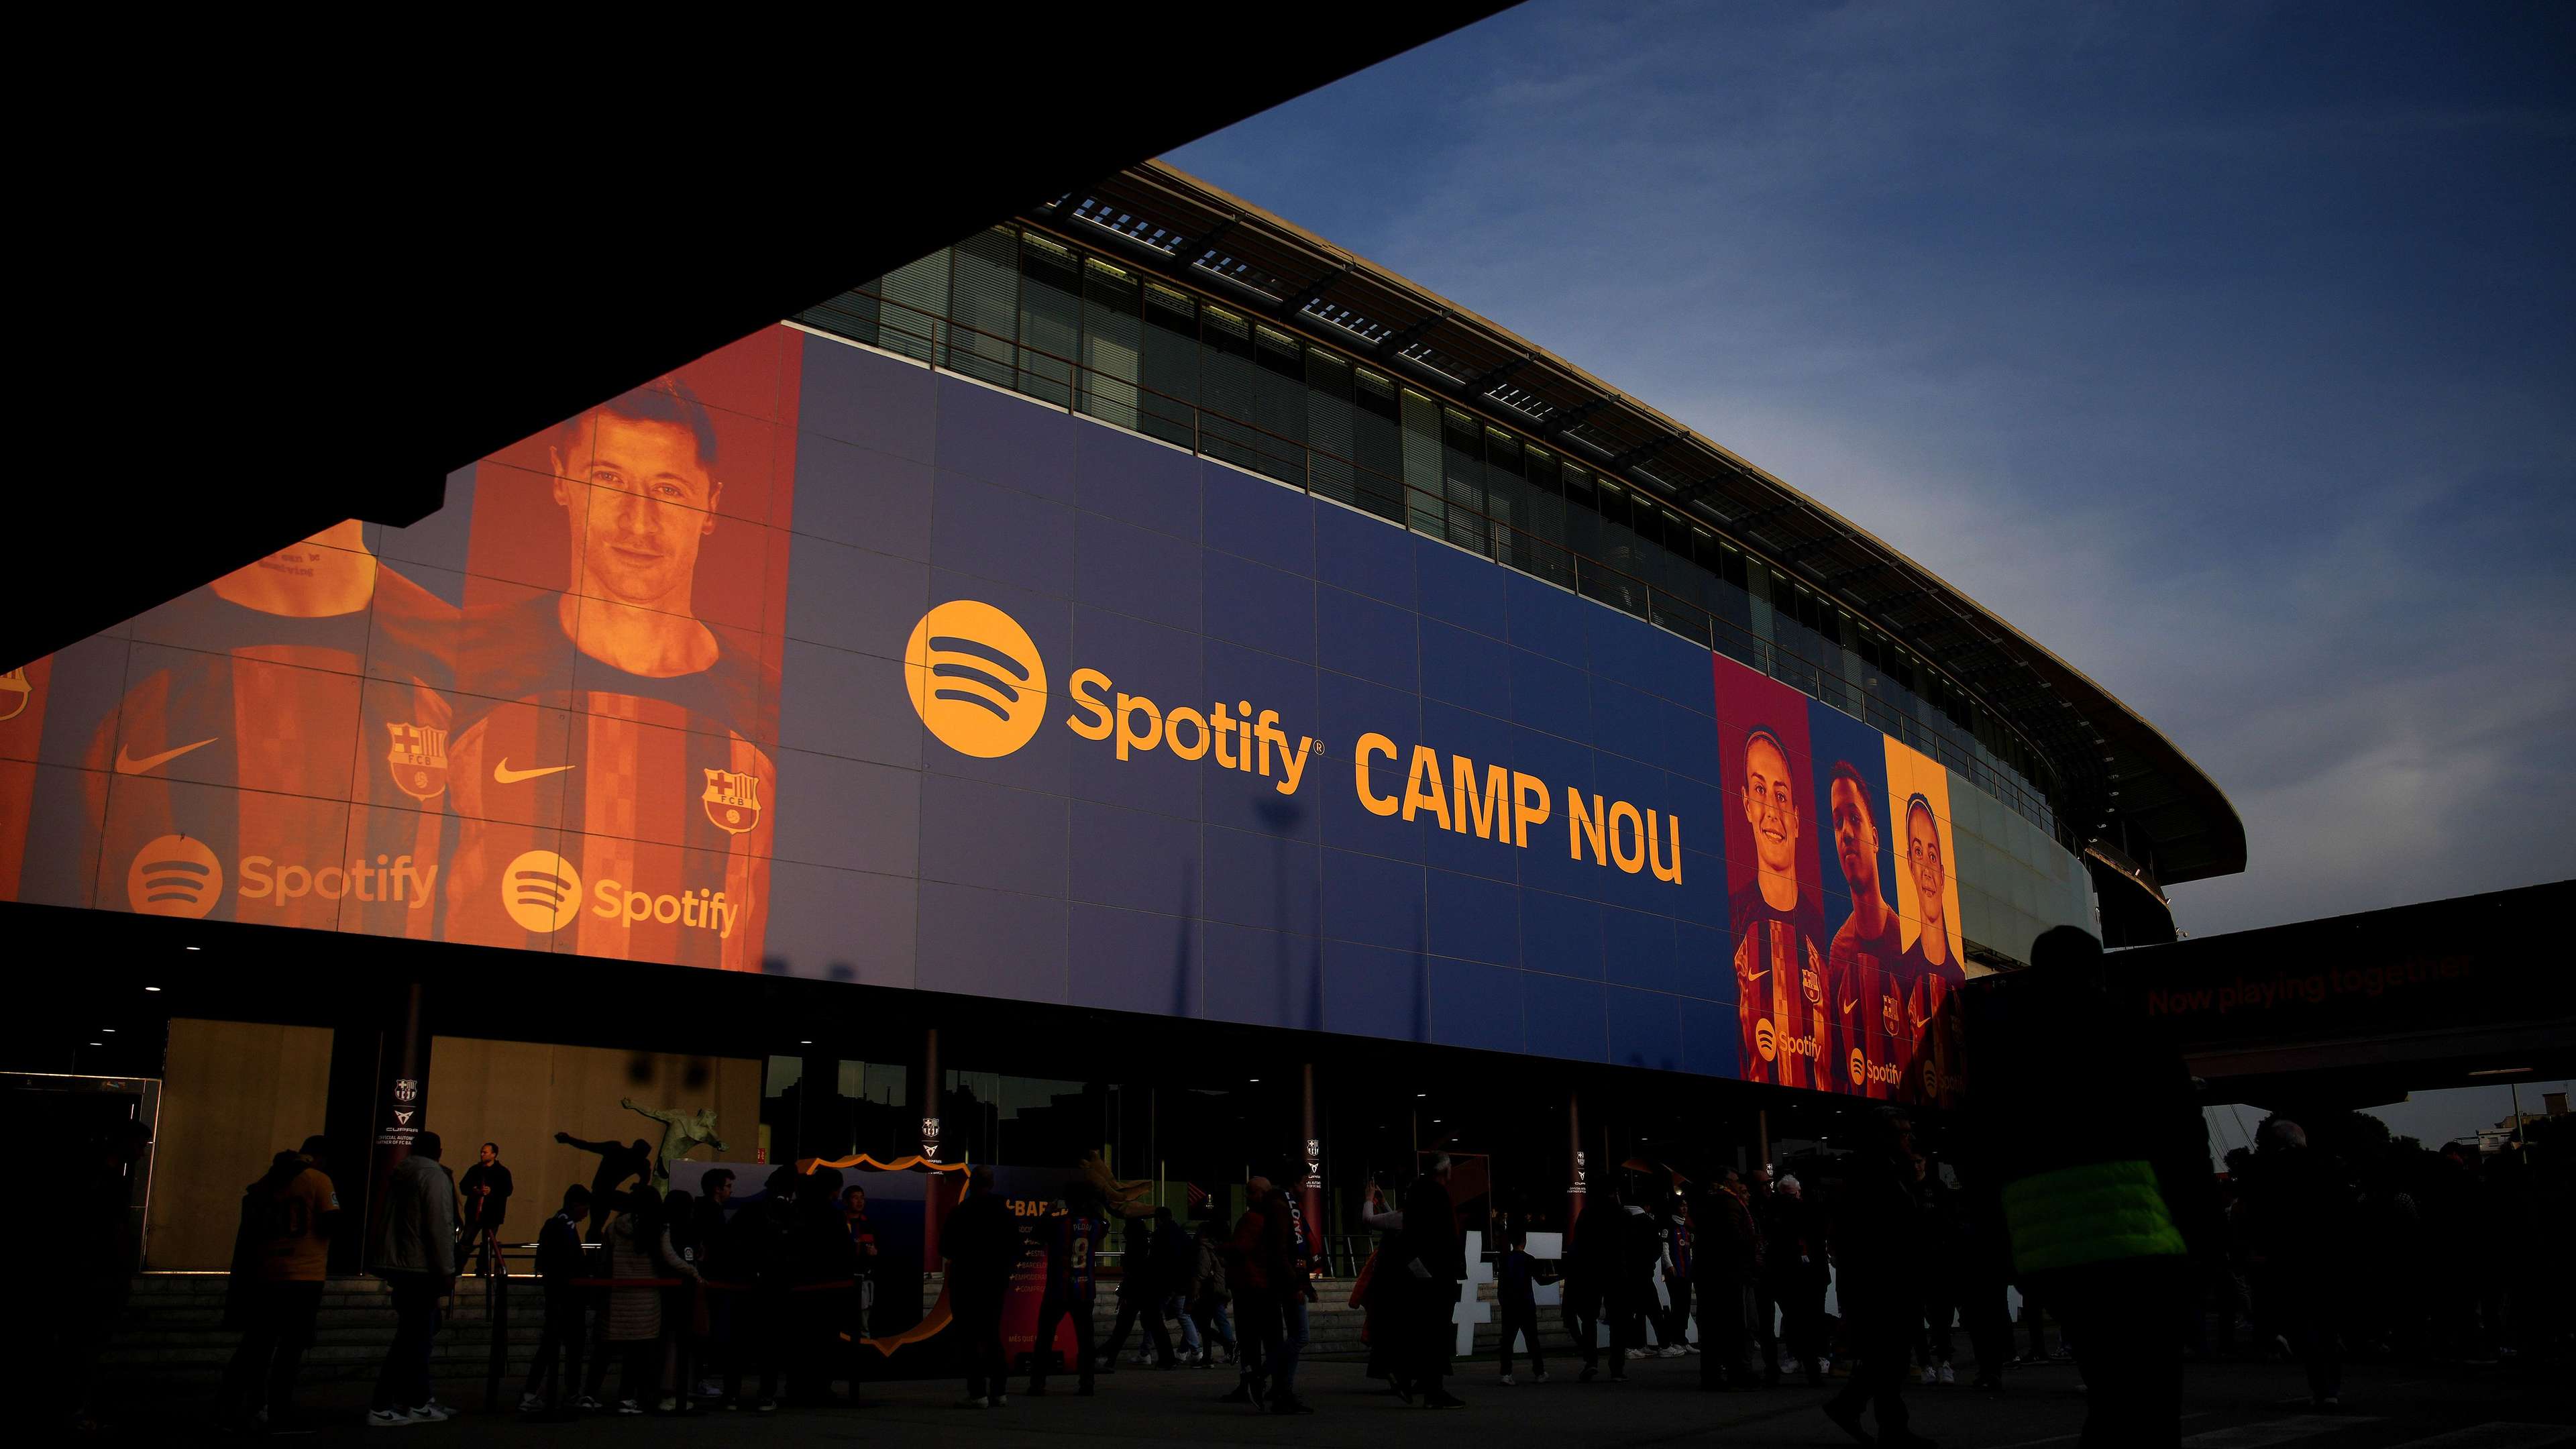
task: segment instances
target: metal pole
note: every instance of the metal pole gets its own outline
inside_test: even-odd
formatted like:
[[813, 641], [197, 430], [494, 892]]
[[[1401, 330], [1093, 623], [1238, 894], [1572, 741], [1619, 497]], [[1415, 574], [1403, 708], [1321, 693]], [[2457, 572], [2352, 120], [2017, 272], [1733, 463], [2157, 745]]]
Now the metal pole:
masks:
[[1568, 1243], [1584, 1208], [1588, 1193], [1586, 1160], [1580, 1121], [1579, 1091], [1569, 1089], [1566, 1109], [1569, 1151], [1569, 1174], [1564, 1222]]

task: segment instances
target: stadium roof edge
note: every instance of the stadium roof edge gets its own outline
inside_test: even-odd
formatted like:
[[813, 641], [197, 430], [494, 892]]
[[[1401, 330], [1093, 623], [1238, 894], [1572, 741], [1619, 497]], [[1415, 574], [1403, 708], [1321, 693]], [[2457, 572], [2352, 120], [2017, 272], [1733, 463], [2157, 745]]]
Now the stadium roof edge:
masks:
[[[1381, 362], [1412, 362], [1410, 372], [1457, 379], [1444, 400], [1475, 408], [1500, 425], [1531, 432], [1642, 482], [1629, 459], [1696, 467], [1704, 476], [1682, 481], [1646, 474], [1646, 491], [1852, 611], [1930, 659], [2041, 747], [2060, 776], [2061, 807], [2080, 838], [2098, 832], [2164, 886], [2243, 871], [2247, 848], [2241, 820], [2220, 786], [2163, 733], [2083, 671], [1871, 532], [1762, 467], [1532, 341], [1267, 209], [1157, 160], [1139, 164], [1069, 197], [1152, 210], [1151, 241], [1138, 229], [1105, 228], [1164, 258], [1180, 280], [1219, 278], [1250, 295], [1275, 298], [1271, 323], [1309, 322], [1335, 311], [1367, 323], [1357, 345], [1315, 329], [1316, 340]], [[1060, 225], [1068, 218], [1058, 202], [1029, 213]]]

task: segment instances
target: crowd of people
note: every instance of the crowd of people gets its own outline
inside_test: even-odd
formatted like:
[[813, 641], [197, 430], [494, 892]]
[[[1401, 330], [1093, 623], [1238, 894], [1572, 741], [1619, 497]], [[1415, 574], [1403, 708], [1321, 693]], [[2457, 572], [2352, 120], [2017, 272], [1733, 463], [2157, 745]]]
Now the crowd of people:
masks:
[[[2038, 1049], [1997, 1070], [2013, 1110], [1952, 1125], [1949, 1155], [1892, 1106], [1865, 1117], [1858, 1149], [1797, 1159], [1802, 1176], [1707, 1155], [1689, 1173], [1657, 1164], [1593, 1194], [1543, 1259], [1525, 1228], [1495, 1219], [1496, 1386], [1551, 1382], [1540, 1307], [1550, 1288], [1582, 1383], [1623, 1384], [1636, 1360], [1696, 1354], [1701, 1389], [1831, 1388], [1821, 1412], [1858, 1441], [1909, 1449], [1908, 1390], [2002, 1391], [2011, 1365], [2072, 1357], [2088, 1393], [2092, 1443], [2178, 1422], [2185, 1357], [2268, 1354], [2302, 1365], [2316, 1407], [2340, 1408], [2347, 1357], [2397, 1355], [2491, 1362], [2565, 1335], [2567, 1156], [2542, 1123], [2540, 1161], [2456, 1143], [2429, 1153], [2357, 1113], [2302, 1124], [2275, 1116], [2214, 1175], [2190, 1089], [2103, 1023], [2083, 1038], [2086, 1057], [2130, 1085], [2113, 1097], [2038, 1091], [2072, 1066]], [[543, 1320], [519, 1407], [531, 1416], [774, 1409], [858, 1391], [880, 1253], [864, 1190], [830, 1167], [777, 1167], [738, 1202], [734, 1171], [710, 1167], [691, 1192], [668, 1190], [649, 1149], [564, 1194], [534, 1236]], [[935, 1230], [945, 1324], [925, 1324], [962, 1366], [968, 1408], [1001, 1409], [1017, 1374], [1035, 1396], [1066, 1375], [1083, 1396], [1126, 1363], [1234, 1370], [1222, 1401], [1276, 1414], [1313, 1413], [1298, 1383], [1320, 1291], [1321, 1241], [1297, 1192], [1251, 1175], [1235, 1219], [1129, 1215], [1076, 1175], [1047, 1203], [1007, 1200], [980, 1166]], [[392, 1171], [365, 1252], [396, 1319], [366, 1420], [384, 1428], [442, 1421], [429, 1370], [442, 1306], [466, 1272], [493, 1273], [514, 1187], [495, 1143], [459, 1178], [424, 1131]], [[244, 1194], [226, 1322], [242, 1336], [223, 1383], [222, 1423], [240, 1430], [291, 1425], [300, 1356], [311, 1343], [342, 1209], [322, 1138], [278, 1155]], [[1375, 1241], [1348, 1294], [1364, 1318], [1368, 1375], [1408, 1405], [1458, 1410], [1458, 1307], [1477, 1287], [1449, 1159], [1435, 1156], [1417, 1176], [1370, 1183], [1355, 1215]], [[1005, 1339], [1014, 1282], [1039, 1284], [1036, 1333], [1023, 1364]], [[1104, 1343], [1093, 1330], [1112, 1255], [1117, 1312]]]

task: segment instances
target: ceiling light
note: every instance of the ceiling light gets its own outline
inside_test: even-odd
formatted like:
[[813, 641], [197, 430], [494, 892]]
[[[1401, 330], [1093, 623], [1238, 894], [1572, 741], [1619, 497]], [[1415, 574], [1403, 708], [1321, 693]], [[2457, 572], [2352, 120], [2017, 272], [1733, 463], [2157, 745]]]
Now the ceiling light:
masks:
[[188, 945], [183, 948], [188, 951], [199, 951], [203, 948], [197, 945]]
[[162, 988], [155, 986], [146, 986], [143, 988], [146, 992], [157, 993], [162, 992]]

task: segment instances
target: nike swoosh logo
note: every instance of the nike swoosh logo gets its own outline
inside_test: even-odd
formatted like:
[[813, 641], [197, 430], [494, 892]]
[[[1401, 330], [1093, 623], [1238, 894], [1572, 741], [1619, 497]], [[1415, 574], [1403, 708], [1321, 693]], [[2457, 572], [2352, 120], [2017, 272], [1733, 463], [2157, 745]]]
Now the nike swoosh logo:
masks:
[[506, 757], [495, 764], [493, 778], [497, 783], [510, 784], [569, 770], [576, 766], [568, 765], [520, 770], [510, 769]]
[[139, 759], [130, 758], [124, 745], [120, 745], [114, 766], [117, 773], [130, 775], [145, 773], [166, 762], [216, 741], [219, 736], [202, 740]]

